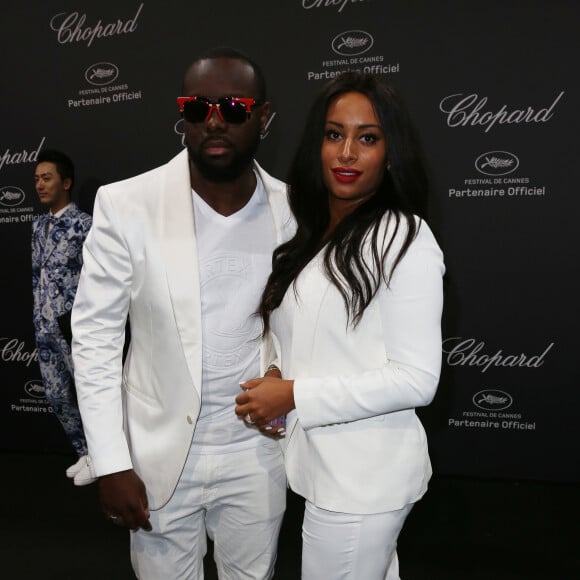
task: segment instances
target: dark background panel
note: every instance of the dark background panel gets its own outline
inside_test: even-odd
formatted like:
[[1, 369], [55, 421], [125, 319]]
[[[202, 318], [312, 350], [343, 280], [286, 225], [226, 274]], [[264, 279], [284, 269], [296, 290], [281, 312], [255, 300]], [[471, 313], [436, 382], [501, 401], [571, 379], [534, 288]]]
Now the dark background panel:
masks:
[[[471, 347], [452, 357], [444, 351], [441, 383], [433, 405], [419, 411], [428, 431], [435, 471], [447, 475], [575, 481], [580, 480], [580, 444], [574, 428], [579, 404], [577, 346], [579, 244], [576, 239], [578, 142], [578, 78], [574, 73], [579, 53], [577, 29], [580, 6], [571, 0], [454, 1], [380, 0], [317, 2], [312, 0], [191, 2], [39, 2], [7, 2], [1, 8], [0, 191], [21, 197], [16, 206], [0, 202], [0, 244], [4, 250], [0, 286], [0, 449], [71, 453], [56, 420], [50, 414], [39, 388], [31, 315], [30, 266], [30, 226], [40, 211], [32, 181], [35, 153], [40, 148], [62, 148], [72, 156], [77, 167], [76, 200], [89, 211], [99, 185], [142, 172], [167, 161], [182, 148], [182, 129], [175, 101], [185, 69], [196, 54], [215, 45], [240, 47], [262, 65], [268, 81], [272, 118], [257, 158], [272, 174], [284, 179], [303, 126], [307, 106], [326, 79], [347, 67], [372, 67], [402, 89], [422, 137], [433, 177], [430, 221], [445, 252], [447, 269], [443, 333], [447, 346], [470, 340]], [[454, 95], [475, 96], [464, 114], [478, 113], [549, 108], [558, 99], [544, 122], [459, 125], [446, 113]], [[477, 160], [505, 151], [518, 165], [504, 175], [492, 174]], [[491, 366], [482, 373], [483, 357], [524, 357], [526, 363], [551, 346], [542, 359], [532, 366]], [[67, 43], [71, 34], [90, 34], [100, 20], [102, 26], [120, 21], [128, 32]], [[367, 48], [356, 54], [338, 46], [337, 40], [367, 40]], [[503, 189], [504, 195], [472, 196], [467, 189]], [[54, 28], [68, 17], [75, 24], [59, 38]], [[497, 422], [501, 427], [470, 427], [461, 421]], [[541, 190], [541, 195], [521, 195], [517, 187]], [[99, 97], [111, 101], [88, 105], [87, 100]]]

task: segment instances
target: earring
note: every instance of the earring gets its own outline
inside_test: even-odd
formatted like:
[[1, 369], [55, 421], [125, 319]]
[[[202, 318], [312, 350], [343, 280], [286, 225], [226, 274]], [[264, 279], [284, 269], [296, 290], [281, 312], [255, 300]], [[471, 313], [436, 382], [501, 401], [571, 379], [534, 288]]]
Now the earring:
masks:
[[391, 170], [391, 164], [389, 160], [386, 164], [386, 168], [388, 172], [389, 171]]

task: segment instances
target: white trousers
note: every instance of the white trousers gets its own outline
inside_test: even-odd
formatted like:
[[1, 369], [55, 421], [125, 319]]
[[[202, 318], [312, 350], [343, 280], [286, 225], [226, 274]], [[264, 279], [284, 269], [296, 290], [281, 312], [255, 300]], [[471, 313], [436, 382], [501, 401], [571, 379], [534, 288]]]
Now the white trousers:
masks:
[[399, 569], [396, 551], [397, 539], [407, 516], [412, 508], [412, 503], [397, 511], [374, 514], [352, 514], [333, 512], [321, 509], [306, 500], [303, 527], [302, 580], [385, 580], [399, 580]]
[[131, 532], [131, 560], [137, 577], [141, 580], [203, 580], [203, 559], [207, 550], [206, 533], [213, 541], [215, 559], [219, 578], [223, 580], [267, 580], [273, 576], [278, 536], [286, 503], [286, 481], [280, 445], [275, 441], [268, 441], [258, 447], [240, 452], [217, 455], [197, 455], [190, 453], [175, 492], [169, 502], [161, 509], [151, 511], [152, 531]]

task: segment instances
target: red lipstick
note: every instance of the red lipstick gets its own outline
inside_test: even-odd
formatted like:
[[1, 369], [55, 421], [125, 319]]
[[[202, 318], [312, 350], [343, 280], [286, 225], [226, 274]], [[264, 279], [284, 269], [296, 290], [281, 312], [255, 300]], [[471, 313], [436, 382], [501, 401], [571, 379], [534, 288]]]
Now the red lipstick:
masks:
[[355, 169], [349, 168], [338, 167], [331, 170], [336, 180], [342, 183], [352, 183], [358, 179], [362, 172]]

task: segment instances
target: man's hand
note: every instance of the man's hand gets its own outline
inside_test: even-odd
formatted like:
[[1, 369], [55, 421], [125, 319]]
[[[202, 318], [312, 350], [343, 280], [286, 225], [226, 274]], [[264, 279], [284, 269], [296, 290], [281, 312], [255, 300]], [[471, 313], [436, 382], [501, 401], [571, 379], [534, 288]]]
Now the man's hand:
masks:
[[149, 516], [148, 502], [144, 483], [132, 469], [125, 471], [114, 473], [99, 477], [98, 488], [102, 511], [108, 519], [117, 525], [125, 526], [135, 531], [141, 529], [148, 531], [152, 529]]

